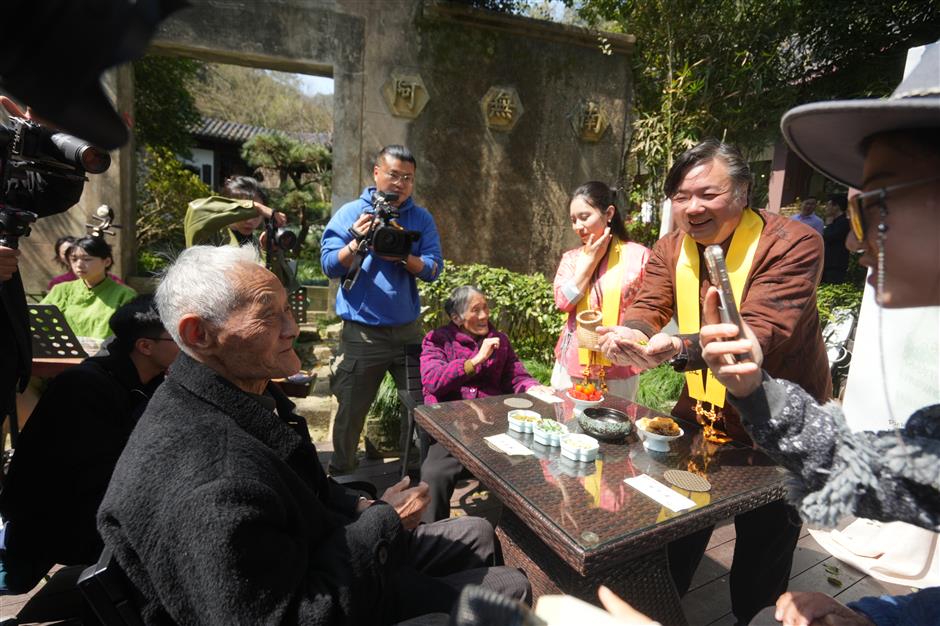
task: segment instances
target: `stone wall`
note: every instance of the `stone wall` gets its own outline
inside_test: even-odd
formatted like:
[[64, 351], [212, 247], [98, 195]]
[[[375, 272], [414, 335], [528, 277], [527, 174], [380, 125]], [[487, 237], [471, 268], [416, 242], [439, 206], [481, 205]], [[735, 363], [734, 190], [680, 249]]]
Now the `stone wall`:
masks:
[[[568, 225], [567, 194], [589, 178], [615, 182], [623, 168], [632, 86], [628, 56], [633, 36], [609, 35], [605, 55], [595, 35], [583, 29], [499, 15], [434, 0], [284, 0], [263, 3], [246, 0], [194, 0], [162, 25], [152, 45], [155, 53], [334, 77], [334, 210], [360, 193], [371, 181], [371, 158], [382, 145], [401, 142], [412, 148], [419, 160], [415, 198], [434, 213], [442, 236], [445, 258], [460, 262], [481, 262], [526, 272], [539, 270], [551, 275], [563, 250], [577, 243]], [[133, 264], [133, 148], [117, 151], [111, 171], [90, 183], [81, 205], [65, 216], [43, 220], [24, 249], [28, 290], [39, 291], [55, 270], [45, 259], [52, 256], [51, 243], [60, 233], [82, 234], [87, 216], [104, 201], [118, 209], [124, 229], [119, 234], [120, 259], [115, 271], [123, 276]], [[133, 85], [130, 69], [122, 67], [109, 79], [122, 111], [132, 114]], [[247, 98], [253, 94], [232, 94], [232, 98]]]

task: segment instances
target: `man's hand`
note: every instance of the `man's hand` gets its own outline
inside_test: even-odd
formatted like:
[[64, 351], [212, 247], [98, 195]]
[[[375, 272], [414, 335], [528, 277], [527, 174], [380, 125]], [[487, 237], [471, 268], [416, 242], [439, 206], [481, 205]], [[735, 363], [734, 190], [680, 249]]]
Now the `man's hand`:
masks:
[[481, 344], [479, 350], [476, 355], [469, 360], [474, 364], [474, 366], [478, 368], [492, 355], [499, 346], [500, 341], [498, 337], [487, 337]]
[[362, 213], [352, 225], [351, 229], [356, 235], [356, 237], [362, 237], [366, 235], [368, 230], [369, 225], [373, 219], [373, 215], [369, 213]]
[[16, 249], [0, 246], [0, 282], [4, 282], [10, 279], [18, 270], [18, 258], [20, 251]]
[[774, 617], [786, 626], [809, 626], [813, 624], [821, 624], [835, 626], [875, 626], [865, 616], [850, 609], [840, 603], [830, 596], [820, 592], [786, 592], [778, 599]]
[[620, 365], [628, 365], [645, 369], [653, 368], [676, 355], [681, 347], [679, 339], [663, 333], [659, 333], [650, 338], [640, 331], [624, 327], [598, 327], [598, 333], [600, 337], [599, 344], [603, 354], [614, 363]]
[[[700, 340], [703, 351], [703, 358], [717, 379], [733, 395], [739, 398], [747, 397], [759, 387], [762, 381], [761, 365], [762, 361], [762, 351], [754, 333], [742, 320], [744, 339], [732, 339], [739, 335], [739, 329], [733, 324], [720, 323], [719, 302], [719, 293], [715, 287], [710, 287], [706, 295], [703, 311], [704, 324], [700, 331]], [[749, 355], [749, 360], [740, 362], [735, 361], [733, 355]]]
[[381, 499], [393, 507], [400, 516], [403, 527], [409, 530], [416, 528], [420, 521], [421, 517], [429, 502], [429, 488], [427, 483], [421, 482], [417, 487], [409, 488], [410, 479], [406, 476], [398, 483], [388, 488], [383, 494]]

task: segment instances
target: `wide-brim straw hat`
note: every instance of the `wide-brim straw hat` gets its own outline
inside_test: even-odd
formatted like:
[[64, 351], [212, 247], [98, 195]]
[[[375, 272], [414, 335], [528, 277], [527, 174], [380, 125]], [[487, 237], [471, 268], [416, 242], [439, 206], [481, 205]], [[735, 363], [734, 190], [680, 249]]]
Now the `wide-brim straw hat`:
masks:
[[897, 130], [927, 128], [940, 128], [940, 40], [925, 47], [919, 62], [888, 98], [820, 102], [798, 106], [785, 113], [781, 121], [781, 128], [784, 138], [792, 150], [810, 165], [828, 177], [849, 187], [860, 188], [862, 183], [864, 156], [863, 149], [865, 139], [877, 134]]

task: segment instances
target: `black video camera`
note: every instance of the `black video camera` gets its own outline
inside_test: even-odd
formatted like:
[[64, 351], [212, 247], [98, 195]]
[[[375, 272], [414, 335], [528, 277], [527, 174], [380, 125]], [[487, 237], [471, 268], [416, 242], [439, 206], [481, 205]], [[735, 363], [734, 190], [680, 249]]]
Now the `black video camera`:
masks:
[[412, 244], [420, 239], [421, 233], [417, 231], [406, 230], [395, 221], [401, 214], [391, 203], [397, 201], [398, 194], [375, 191], [372, 196], [373, 217], [365, 235], [360, 237], [350, 228], [350, 234], [360, 239], [356, 255], [343, 283], [343, 287], [348, 290], [353, 286], [358, 278], [363, 260], [370, 249], [380, 256], [406, 259], [410, 253]]
[[11, 115], [8, 126], [0, 124], [0, 152], [10, 164], [52, 175], [76, 175], [84, 177], [84, 173], [99, 174], [105, 172], [109, 167], [111, 162], [110, 155], [87, 142], [66, 133], [53, 131], [33, 121]]
[[7, 182], [15, 169], [38, 172], [44, 176], [55, 176], [75, 181], [84, 181], [86, 172], [95, 174], [102, 173], [109, 168], [111, 160], [109, 154], [76, 137], [65, 133], [53, 131], [33, 121], [11, 115], [8, 125], [0, 124], [0, 245], [17, 249], [19, 238], [30, 235], [31, 225], [39, 217], [34, 213], [9, 206], [6, 199]]
[[410, 253], [412, 244], [419, 239], [422, 234], [418, 231], [406, 230], [395, 221], [401, 214], [391, 203], [398, 199], [397, 194], [380, 192], [376, 191], [373, 195], [373, 219], [366, 234], [360, 244], [360, 250], [364, 246], [371, 249], [378, 255], [405, 259]]

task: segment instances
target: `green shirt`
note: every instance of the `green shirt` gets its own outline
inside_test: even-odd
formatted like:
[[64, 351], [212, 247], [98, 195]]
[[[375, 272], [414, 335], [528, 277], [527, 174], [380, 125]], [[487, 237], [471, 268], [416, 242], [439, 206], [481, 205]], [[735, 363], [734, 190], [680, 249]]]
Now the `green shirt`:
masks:
[[78, 337], [89, 337], [104, 340], [113, 334], [109, 325], [110, 317], [119, 307], [133, 299], [137, 294], [132, 288], [117, 283], [108, 277], [93, 288], [88, 288], [84, 281], [80, 279], [55, 285], [41, 302], [43, 304], [54, 304], [61, 310], [68, 325]]
[[189, 203], [184, 219], [185, 244], [187, 248], [196, 245], [239, 245], [234, 233], [226, 227], [241, 221], [259, 216], [252, 199], [232, 199], [216, 196], [193, 200]]

